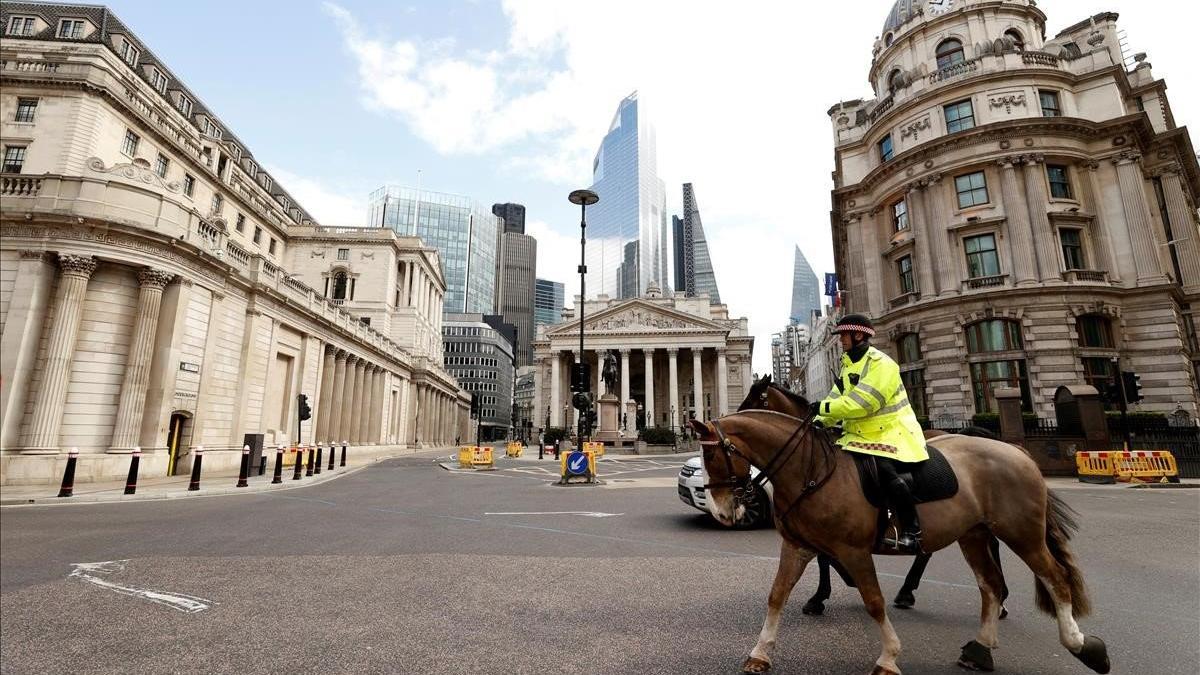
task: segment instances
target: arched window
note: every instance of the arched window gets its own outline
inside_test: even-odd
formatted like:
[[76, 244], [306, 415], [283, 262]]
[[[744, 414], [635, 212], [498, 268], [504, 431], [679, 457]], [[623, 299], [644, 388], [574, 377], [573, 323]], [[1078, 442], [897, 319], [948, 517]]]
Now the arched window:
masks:
[[1111, 323], [1107, 317], [1100, 315], [1083, 315], [1076, 319], [1080, 347], [1090, 348], [1113, 349], [1115, 345], [1112, 334]]
[[894, 38], [893, 34], [889, 32], [885, 36], [884, 40], [885, 44], [885, 47], [890, 46], [893, 42]]
[[889, 93], [894, 95], [903, 85], [902, 71], [900, 69], [896, 69], [889, 75], [888, 86]]
[[1020, 32], [1015, 29], [1009, 29], [1005, 31], [1004, 35], [1012, 40], [1014, 47], [1017, 51], [1025, 51], [1025, 42]]
[[[997, 360], [970, 359], [969, 365], [976, 412], [998, 412], [993, 392], [1000, 388], [1018, 388], [1021, 392], [1023, 410], [1032, 411], [1025, 358], [1010, 358]], [[968, 355], [981, 355], [993, 352], [1014, 351], [1024, 349], [1019, 322], [1002, 319], [992, 319], [978, 322], [966, 327], [967, 347]]]
[[896, 340], [898, 357], [898, 363], [902, 365], [912, 363], [920, 360], [921, 356], [919, 340], [919, 335], [916, 333], [906, 333]]
[[342, 271], [338, 271], [333, 278], [333, 289], [332, 298], [336, 300], [345, 300], [347, 293], [347, 284], [348, 280], [346, 272]]
[[947, 39], [938, 45], [936, 52], [937, 65], [938, 69], [943, 69], [964, 62], [965, 58], [962, 43], [956, 39]]
[[[1089, 351], [1081, 359], [1085, 382], [1103, 393], [1112, 382], [1116, 369], [1113, 359], [1116, 357], [1115, 343], [1109, 318], [1102, 315], [1084, 315], [1076, 318], [1079, 346]], [[1095, 350], [1114, 350], [1107, 355], [1097, 354]], [[1107, 408], [1113, 405], [1105, 401], [1104, 406]]]

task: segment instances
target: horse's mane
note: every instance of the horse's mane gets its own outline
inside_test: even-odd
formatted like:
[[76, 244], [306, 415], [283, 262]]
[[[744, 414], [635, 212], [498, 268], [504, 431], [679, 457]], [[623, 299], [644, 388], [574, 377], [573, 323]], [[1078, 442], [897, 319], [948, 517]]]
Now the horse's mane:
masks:
[[804, 397], [782, 386], [772, 382], [770, 386], [784, 395], [790, 400], [802, 407], [806, 407], [809, 405], [809, 401]]

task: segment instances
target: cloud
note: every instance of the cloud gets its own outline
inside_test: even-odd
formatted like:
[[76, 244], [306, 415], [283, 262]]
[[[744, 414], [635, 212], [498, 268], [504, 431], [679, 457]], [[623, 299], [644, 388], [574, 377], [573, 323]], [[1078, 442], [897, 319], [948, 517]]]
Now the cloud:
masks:
[[567, 306], [572, 306], [574, 297], [579, 293], [579, 286], [577, 268], [579, 257], [579, 239], [554, 231], [546, 222], [538, 220], [527, 220], [525, 233], [537, 239], [538, 251], [536, 277], [564, 284], [564, 296]]

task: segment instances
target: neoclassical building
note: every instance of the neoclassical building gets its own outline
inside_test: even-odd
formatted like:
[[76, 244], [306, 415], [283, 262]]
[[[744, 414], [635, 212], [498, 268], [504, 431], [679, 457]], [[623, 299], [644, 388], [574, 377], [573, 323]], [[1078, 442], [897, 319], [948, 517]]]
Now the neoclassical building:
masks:
[[1044, 14], [1032, 0], [899, 0], [887, 16], [868, 76], [875, 98], [840, 102], [830, 109], [835, 147], [832, 223], [836, 263], [847, 310], [870, 313], [879, 329], [878, 343], [899, 358], [910, 398], [921, 415], [963, 417], [996, 409], [993, 389], [1020, 388], [1026, 409], [1048, 417], [1057, 386], [1085, 382], [1102, 385], [1117, 368], [1139, 373], [1145, 397], [1141, 410], [1197, 412], [1200, 347], [1197, 342], [1197, 314], [1200, 310], [1200, 237], [1196, 207], [1200, 178], [1195, 149], [1167, 101], [1165, 82], [1154, 77], [1144, 53], [1123, 58], [1115, 13], [1100, 13], [1047, 38]]
[[645, 425], [677, 428], [693, 416], [702, 420], [717, 417], [736, 409], [749, 389], [754, 338], [749, 334], [747, 318], [730, 318], [727, 305], [711, 303], [707, 294], [687, 298], [682, 291], [665, 297], [654, 282], [643, 297], [616, 301], [603, 294], [584, 304], [584, 354], [579, 354], [579, 323], [577, 309], [564, 310], [562, 323], [539, 327], [534, 343], [535, 369], [534, 426], [572, 427], [577, 413], [571, 406], [570, 365], [582, 358], [592, 364], [592, 391], [599, 396], [608, 393], [601, 377], [604, 356], [611, 351], [619, 357], [620, 371], [616, 392], [626, 417], [625, 426], [630, 433]]
[[[321, 227], [260, 165], [248, 148], [116, 16], [101, 6], [4, 3], [0, 8], [0, 131], [4, 165], [0, 169], [0, 417], [0, 474], [4, 484], [58, 480], [68, 449], [80, 449], [79, 480], [124, 477], [130, 451], [141, 448], [143, 476], [186, 470], [195, 449], [204, 447], [206, 468], [237, 467], [242, 445], [256, 438], [268, 446], [298, 442], [347, 443], [364, 452], [384, 452], [396, 446], [449, 444], [465, 424], [468, 399], [441, 365], [440, 321], [445, 284], [435, 252], [418, 240], [381, 229], [366, 230]], [[314, 416], [299, 423], [296, 402], [306, 394]]]

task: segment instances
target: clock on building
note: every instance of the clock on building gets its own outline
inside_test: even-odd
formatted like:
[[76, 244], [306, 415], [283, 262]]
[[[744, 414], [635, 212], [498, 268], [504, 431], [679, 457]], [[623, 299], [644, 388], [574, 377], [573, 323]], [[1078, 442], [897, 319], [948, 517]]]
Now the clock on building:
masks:
[[931, 15], [940, 15], [950, 11], [952, 8], [953, 0], [928, 0], [928, 10]]

